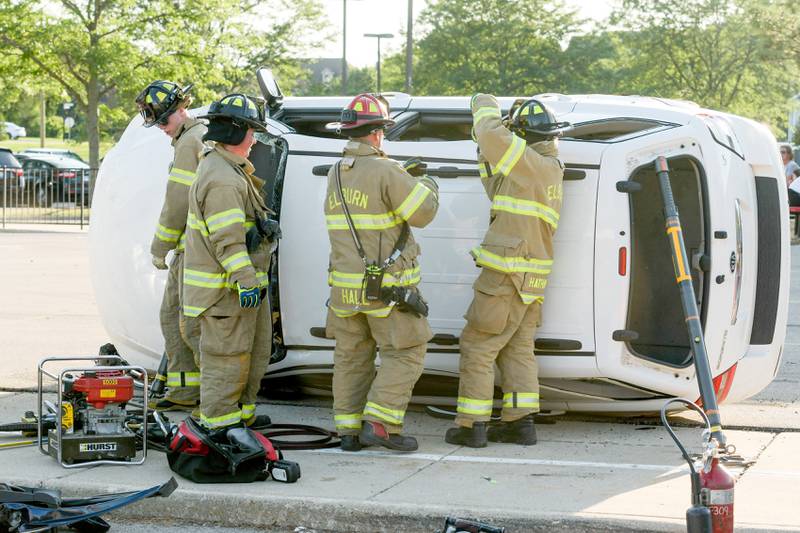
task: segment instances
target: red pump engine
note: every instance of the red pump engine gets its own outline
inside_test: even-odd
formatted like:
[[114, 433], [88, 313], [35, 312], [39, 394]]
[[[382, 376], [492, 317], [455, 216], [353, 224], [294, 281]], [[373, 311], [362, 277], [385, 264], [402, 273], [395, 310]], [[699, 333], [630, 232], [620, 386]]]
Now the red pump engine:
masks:
[[112, 403], [116, 404], [128, 402], [133, 396], [134, 388], [134, 382], [132, 377], [126, 376], [120, 371], [96, 372], [94, 375], [87, 373], [75, 380], [72, 386], [72, 391], [83, 393], [85, 401], [90, 404], [96, 409], [104, 409], [107, 404]]

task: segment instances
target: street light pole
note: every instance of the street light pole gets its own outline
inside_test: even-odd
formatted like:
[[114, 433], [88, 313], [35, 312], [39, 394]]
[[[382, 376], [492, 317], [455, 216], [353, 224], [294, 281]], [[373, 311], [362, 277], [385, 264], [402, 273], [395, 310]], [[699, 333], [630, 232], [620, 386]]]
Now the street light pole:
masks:
[[365, 33], [364, 36], [369, 37], [377, 38], [377, 92], [380, 93], [381, 91], [381, 49], [380, 44], [382, 38], [393, 38], [395, 35], [387, 33], [379, 34], [371, 34]]
[[346, 48], [346, 30], [347, 8], [347, 0], [343, 0], [343, 12], [342, 35], [342, 39], [343, 43], [342, 48], [342, 64], [341, 85], [342, 95], [347, 95], [347, 71]]
[[412, 74], [413, 52], [413, 0], [408, 0], [407, 27], [406, 58], [405, 86], [404, 91], [408, 94], [410, 94], [412, 89]]

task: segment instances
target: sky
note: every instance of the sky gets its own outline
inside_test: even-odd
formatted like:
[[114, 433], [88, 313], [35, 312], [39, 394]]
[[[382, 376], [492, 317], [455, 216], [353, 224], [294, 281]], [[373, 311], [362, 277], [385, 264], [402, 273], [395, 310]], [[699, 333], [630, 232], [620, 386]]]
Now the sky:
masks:
[[[392, 39], [381, 39], [382, 54], [398, 51], [402, 47], [403, 41], [401, 30], [405, 28], [407, 17], [407, 0], [347, 0], [347, 58], [350, 65], [361, 67], [375, 63], [377, 59], [376, 39], [363, 37], [363, 33], [391, 33], [396, 36]], [[317, 50], [316, 57], [341, 57], [342, 51], [341, 31], [343, 14], [343, 0], [322, 0], [331, 26], [336, 32], [336, 38], [331, 40], [327, 45]], [[577, 8], [582, 18], [595, 20], [605, 18], [610, 12], [615, 0], [564, 0], [568, 6]], [[413, 0], [413, 8], [415, 19], [428, 3], [428, 0]]]

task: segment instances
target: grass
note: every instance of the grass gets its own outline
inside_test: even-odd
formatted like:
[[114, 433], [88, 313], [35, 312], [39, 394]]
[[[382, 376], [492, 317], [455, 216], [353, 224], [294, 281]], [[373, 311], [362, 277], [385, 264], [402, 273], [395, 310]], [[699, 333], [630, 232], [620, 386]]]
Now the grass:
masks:
[[[45, 148], [49, 148], [68, 149], [75, 152], [88, 163], [89, 159], [89, 147], [88, 142], [83, 142], [67, 141], [57, 138], [48, 138], [45, 139]], [[23, 137], [15, 140], [0, 140], [0, 147], [5, 148], [9, 148], [16, 152], [22, 151], [27, 148], [41, 148], [39, 137]], [[102, 158], [114, 143], [110, 141], [101, 141], [100, 146], [100, 157]]]
[[76, 207], [74, 203], [53, 207], [7, 207], [3, 210], [0, 202], [0, 220], [3, 220], [7, 223], [70, 223], [79, 224], [83, 215], [84, 224], [88, 224], [90, 213], [90, 207], [84, 207], [82, 212], [80, 207]]

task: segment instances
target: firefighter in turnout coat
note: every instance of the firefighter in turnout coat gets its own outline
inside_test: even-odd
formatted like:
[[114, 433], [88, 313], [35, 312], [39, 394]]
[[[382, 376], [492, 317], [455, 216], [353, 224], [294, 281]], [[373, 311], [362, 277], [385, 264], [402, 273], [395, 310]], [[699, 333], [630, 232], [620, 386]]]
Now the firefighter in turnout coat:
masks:
[[269, 360], [272, 339], [270, 310], [266, 291], [271, 250], [269, 238], [250, 238], [261, 231], [261, 221], [266, 220], [269, 213], [260, 192], [264, 183], [253, 174], [254, 168], [247, 158], [255, 141], [254, 131], [266, 131], [262, 113], [253, 101], [241, 94], [230, 94], [211, 104], [208, 114], [209, 128], [204, 140], [216, 142], [202, 156], [196, 178], [189, 192], [189, 211], [187, 223], [186, 260], [184, 272], [184, 314], [189, 317], [200, 317], [200, 423], [208, 429], [222, 433], [243, 422], [250, 427], [270, 424], [267, 415], [255, 415], [256, 397]]
[[[343, 110], [341, 122], [328, 124], [329, 128], [349, 137], [341, 161], [330, 170], [324, 208], [331, 247], [329, 271], [330, 299], [328, 305], [327, 333], [335, 339], [333, 388], [335, 425], [342, 439], [342, 449], [352, 451], [371, 444], [402, 451], [417, 450], [416, 438], [401, 435], [405, 412], [414, 386], [422, 372], [427, 343], [433, 336], [427, 321], [427, 306], [416, 288], [420, 280], [419, 248], [408, 226], [423, 227], [432, 221], [438, 208], [438, 188], [435, 182], [423, 174], [421, 162], [416, 158], [403, 165], [387, 157], [381, 149], [385, 127], [393, 124], [388, 115], [388, 104], [381, 96], [361, 93]], [[381, 364], [376, 373], [375, 365], [376, 349], [380, 352]]]
[[[202, 138], [206, 131], [206, 125], [188, 115], [186, 108], [192, 103], [189, 94], [192, 84], [182, 88], [176, 84], [168, 81], [155, 81], [142, 91], [136, 100], [146, 128], [156, 126], [171, 137], [175, 155], [170, 166], [165, 198], [151, 247], [153, 265], [160, 270], [170, 269], [160, 311], [160, 323], [165, 342], [165, 351], [168, 362], [166, 380], [168, 392], [164, 399], [150, 401], [150, 408], [159, 410], [190, 409], [199, 403], [200, 376], [197, 364], [199, 332], [199, 326], [194, 319], [184, 317], [181, 311], [181, 301], [185, 238], [185, 227], [188, 208], [188, 190], [194, 180], [200, 154], [204, 147]], [[174, 253], [170, 264], [166, 263], [166, 256], [171, 249]]]
[[[449, 443], [484, 448], [488, 440], [529, 445], [537, 443], [533, 413], [539, 412], [539, 392], [537, 366], [534, 354], [534, 335], [541, 319], [541, 308], [548, 279], [553, 263], [553, 239], [558, 223], [562, 200], [563, 166], [557, 156], [557, 137], [569, 125], [557, 122], [545, 105], [538, 100], [516, 101], [506, 121], [501, 118], [500, 106], [492, 95], [479, 94], [472, 98], [473, 134], [479, 149], [479, 172], [491, 204], [489, 228], [481, 244], [470, 252], [476, 263], [482, 269], [474, 285], [474, 298], [465, 316], [467, 323], [460, 338], [460, 379], [456, 421], [457, 427], [448, 430], [444, 439]], [[494, 364], [500, 369], [503, 395], [501, 423], [488, 428], [494, 397]]]

